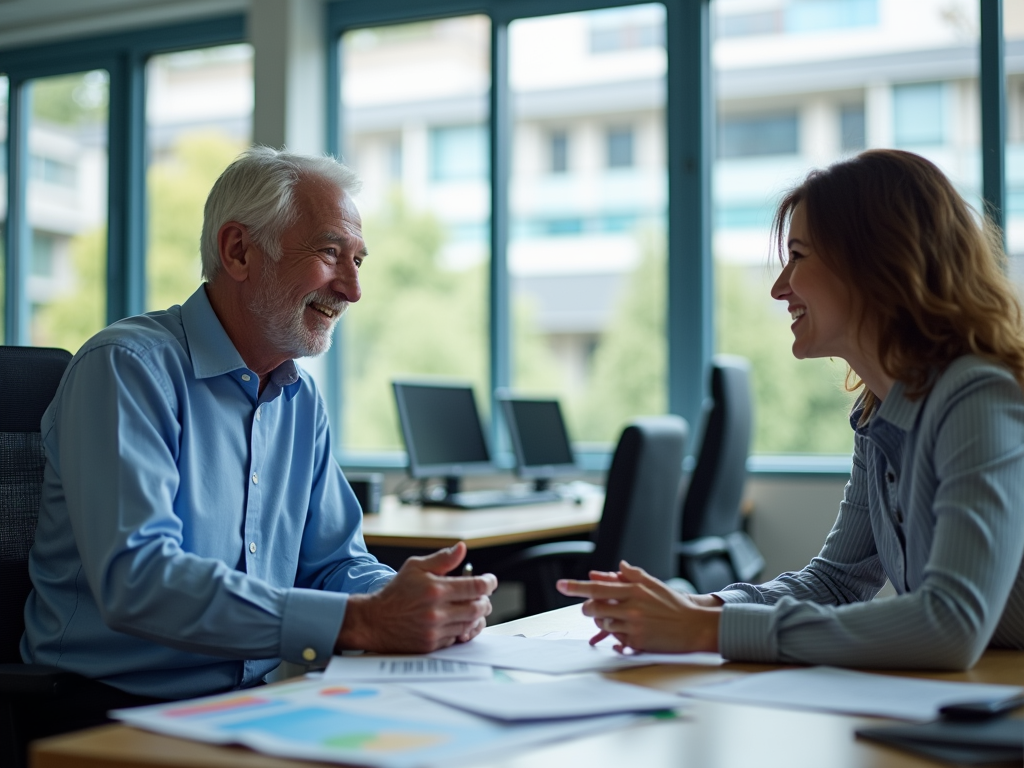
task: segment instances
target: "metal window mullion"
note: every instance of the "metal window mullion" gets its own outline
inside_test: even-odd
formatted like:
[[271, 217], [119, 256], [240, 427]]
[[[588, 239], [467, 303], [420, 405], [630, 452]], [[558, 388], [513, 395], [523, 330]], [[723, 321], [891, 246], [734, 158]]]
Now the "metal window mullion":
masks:
[[667, 103], [666, 107], [668, 146], [668, 298], [667, 307], [668, 375], [668, 410], [687, 418], [695, 435], [700, 426], [701, 405], [705, 396], [707, 373], [713, 351], [713, 311], [711, 233], [711, 164], [713, 156], [713, 106], [710, 45], [709, 0], [670, 0], [667, 5]]
[[491, 251], [489, 280], [490, 382], [491, 414], [491, 444], [496, 455], [501, 450], [502, 438], [500, 410], [494, 398], [494, 392], [511, 384], [511, 359], [512, 355], [510, 309], [510, 292], [507, 255], [509, 224], [509, 192], [512, 120], [509, 88], [508, 35], [508, 20], [491, 16], [490, 148], [491, 194]]
[[110, 65], [110, 94], [108, 120], [108, 219], [107, 242], [107, 323], [145, 311], [145, 214], [146, 210], [145, 111], [145, 87], [144, 56], [125, 52]]
[[[342, 373], [344, 354], [344, 330], [346, 321], [344, 316], [335, 329], [333, 343], [325, 356], [326, 380], [326, 391], [324, 395], [327, 402], [327, 413], [332, 436], [332, 449], [336, 458], [344, 455], [344, 377]], [[325, 49], [327, 53], [326, 102], [326, 152], [340, 159], [344, 160], [341, 133], [342, 106], [341, 101], [341, 34], [328, 25]]]
[[27, 283], [31, 265], [31, 242], [27, 214], [27, 199], [29, 164], [29, 117], [31, 109], [31, 86], [23, 79], [9, 76], [7, 162], [7, 220], [5, 230], [5, 328], [4, 335], [6, 344], [25, 345], [29, 343], [30, 308], [27, 293]]
[[980, 75], [982, 136], [982, 182], [985, 213], [1001, 228], [1005, 248], [1006, 198], [1005, 165], [1006, 117], [1006, 89], [1002, 14], [1003, 0], [979, 0], [980, 10]]

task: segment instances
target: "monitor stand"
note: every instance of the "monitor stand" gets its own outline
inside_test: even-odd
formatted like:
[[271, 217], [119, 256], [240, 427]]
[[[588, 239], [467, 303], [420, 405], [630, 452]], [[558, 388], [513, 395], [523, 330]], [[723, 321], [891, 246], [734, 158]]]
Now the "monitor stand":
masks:
[[480, 490], [461, 492], [461, 477], [447, 476], [445, 480], [444, 492], [435, 494], [427, 494], [425, 484], [421, 497], [421, 506], [444, 507], [459, 509], [483, 509], [487, 508], [561, 502], [561, 497], [552, 490], [540, 489], [524, 493], [513, 493], [503, 490]]
[[545, 478], [539, 477], [534, 479], [534, 491], [538, 492], [547, 491], [550, 489], [550, 478]]
[[421, 506], [454, 506], [453, 501], [458, 498], [461, 488], [461, 477], [457, 476], [446, 476], [444, 489], [443, 493], [438, 493], [439, 489], [435, 488], [433, 493], [428, 493], [426, 485], [427, 483], [426, 479], [422, 480], [421, 492]]

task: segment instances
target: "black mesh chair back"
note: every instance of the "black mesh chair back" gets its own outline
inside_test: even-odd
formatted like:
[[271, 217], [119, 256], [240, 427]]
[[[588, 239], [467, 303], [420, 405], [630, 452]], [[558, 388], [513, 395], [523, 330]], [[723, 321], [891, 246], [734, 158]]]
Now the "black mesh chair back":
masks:
[[706, 415], [699, 452], [684, 503], [682, 525], [683, 541], [705, 536], [722, 536], [740, 528], [740, 507], [746, 479], [746, 467], [752, 432], [752, 412], [749, 367], [745, 360], [736, 357], [716, 356], [711, 367], [711, 403]]
[[679, 529], [679, 500], [685, 444], [688, 428], [685, 419], [670, 415], [636, 419], [626, 427], [620, 437], [607, 475], [605, 501], [601, 520], [591, 540], [563, 541], [535, 545], [514, 554], [493, 568], [499, 580], [521, 582], [524, 587], [524, 611], [529, 615], [579, 602], [558, 593], [554, 583], [561, 578], [586, 578], [590, 570], [616, 571], [622, 558], [660, 577], [669, 578], [674, 572], [675, 547]]
[[601, 521], [594, 538], [595, 548], [588, 569], [616, 571], [622, 558], [659, 578], [667, 579], [676, 574], [673, 547], [665, 544], [679, 539], [679, 497], [688, 424], [680, 416], [666, 416], [637, 418], [625, 428], [618, 442], [607, 477], [605, 501]]
[[34, 539], [40, 500], [44, 461], [40, 431], [40, 419], [53, 397], [71, 356], [67, 351], [56, 349], [0, 346], [0, 663], [20, 663], [19, 642], [24, 629], [24, 604], [31, 588], [28, 572], [28, 553]]
[[750, 580], [760, 572], [764, 561], [753, 542], [742, 529], [741, 505], [747, 473], [746, 468], [752, 433], [753, 413], [749, 364], [744, 358], [722, 355], [714, 358], [711, 370], [711, 403], [706, 412], [699, 452], [685, 495], [682, 514], [679, 572], [701, 592], [715, 591], [733, 582]]

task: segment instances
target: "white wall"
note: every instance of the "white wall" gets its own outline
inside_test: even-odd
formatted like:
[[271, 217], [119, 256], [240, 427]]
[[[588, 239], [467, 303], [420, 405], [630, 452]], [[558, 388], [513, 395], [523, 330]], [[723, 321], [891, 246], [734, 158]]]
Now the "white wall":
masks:
[[836, 518], [846, 479], [838, 476], [753, 475], [749, 478], [745, 495], [754, 505], [753, 515], [750, 521], [750, 534], [767, 560], [763, 576], [766, 580], [786, 571], [798, 570], [808, 563], [819, 551]]

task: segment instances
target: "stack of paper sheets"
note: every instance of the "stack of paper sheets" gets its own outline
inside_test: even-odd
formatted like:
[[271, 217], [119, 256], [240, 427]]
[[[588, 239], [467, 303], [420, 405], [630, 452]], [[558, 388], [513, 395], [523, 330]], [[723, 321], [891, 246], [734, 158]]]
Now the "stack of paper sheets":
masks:
[[[115, 711], [112, 715], [128, 724], [170, 735], [218, 744], [237, 743], [272, 755], [393, 768], [446, 766], [504, 756], [511, 750], [618, 727], [633, 720], [635, 716], [609, 713], [662, 710], [678, 706], [681, 700], [673, 695], [592, 677], [584, 681], [572, 679], [536, 684], [477, 682], [416, 684], [407, 688], [397, 684], [343, 684], [317, 680], [266, 687], [185, 702]], [[529, 713], [557, 714], [558, 720], [539, 720]], [[488, 711], [488, 718], [474, 711]], [[500, 697], [492, 688], [500, 687]]]

